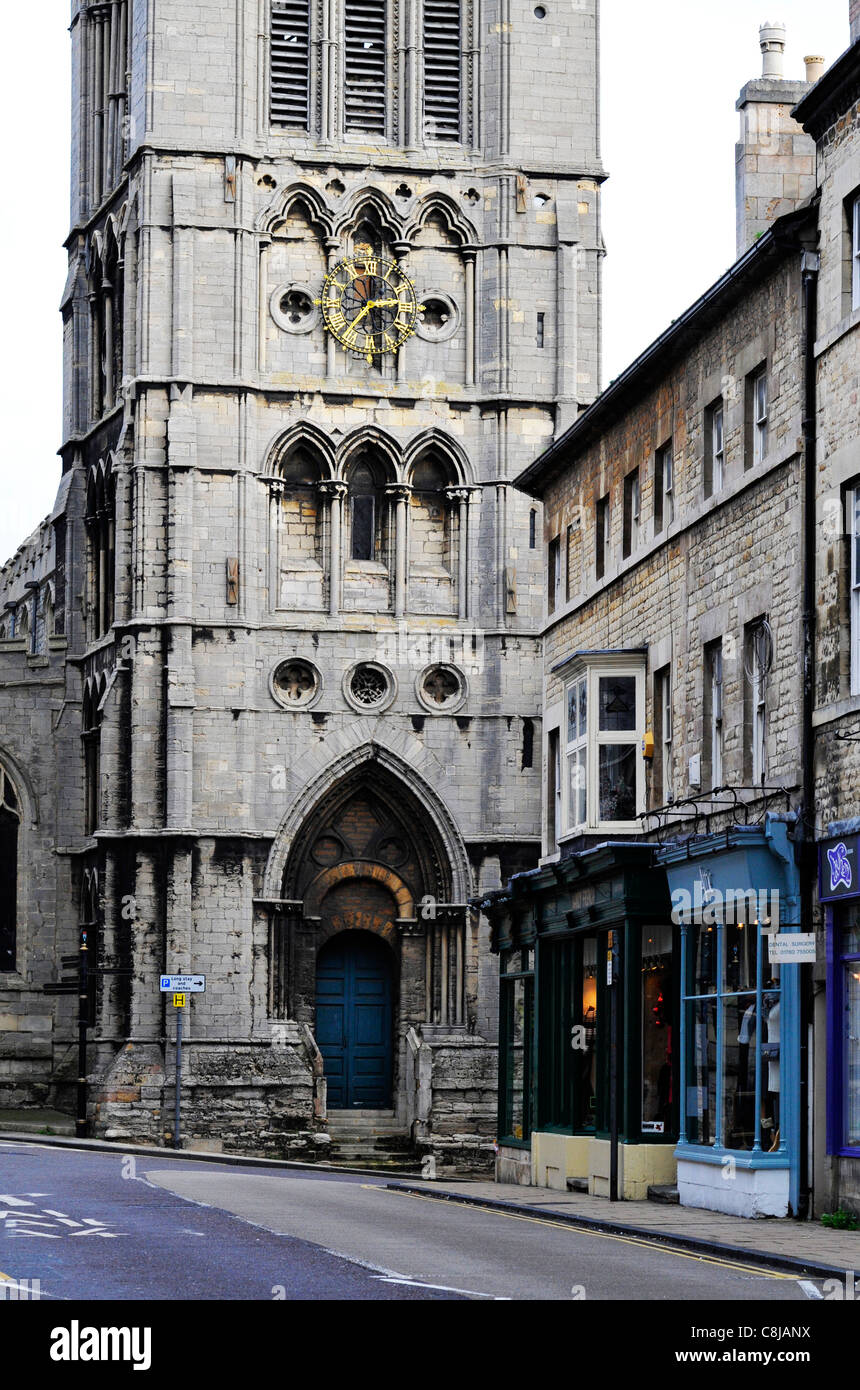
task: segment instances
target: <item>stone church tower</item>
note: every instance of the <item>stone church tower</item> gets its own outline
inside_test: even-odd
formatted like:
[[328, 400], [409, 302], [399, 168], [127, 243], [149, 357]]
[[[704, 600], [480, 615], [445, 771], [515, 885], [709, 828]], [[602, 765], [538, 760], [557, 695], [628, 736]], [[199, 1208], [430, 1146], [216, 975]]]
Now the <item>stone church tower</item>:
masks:
[[183, 1123], [186, 1143], [322, 1158], [343, 1110], [386, 1111], [389, 1128], [460, 1161], [490, 1147], [495, 1124], [497, 993], [486, 925], [468, 901], [536, 862], [540, 849], [539, 630], [544, 609], [542, 518], [509, 482], [599, 391], [600, 165], [597, 122], [597, 0], [195, 0], [73, 0], [72, 224], [63, 311], [66, 377], [62, 483], [54, 512], [0, 573], [0, 1015], [14, 1044], [0, 1049], [0, 1104], [69, 1103], [77, 1077], [75, 997], [45, 995], [86, 934], [89, 961], [88, 1104], [94, 1133], [162, 1142], [172, 1129], [173, 1011], [158, 985], [161, 972], [206, 974], [185, 1020]]

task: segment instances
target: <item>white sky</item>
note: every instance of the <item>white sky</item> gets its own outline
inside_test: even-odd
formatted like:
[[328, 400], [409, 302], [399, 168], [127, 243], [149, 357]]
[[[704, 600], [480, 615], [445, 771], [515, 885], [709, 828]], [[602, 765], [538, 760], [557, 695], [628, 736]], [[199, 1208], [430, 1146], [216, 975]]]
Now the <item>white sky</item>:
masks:
[[[602, 0], [603, 157], [611, 178], [604, 188], [604, 232], [609, 254], [604, 264], [604, 386], [734, 261], [734, 148], [739, 123], [734, 104], [742, 84], [761, 73], [758, 24], [778, 17], [788, 25], [785, 76], [802, 78], [806, 53], [820, 53], [831, 63], [848, 45], [848, 0], [778, 0], [778, 13], [748, 0], [721, 0], [720, 6], [687, 0]], [[4, 6], [5, 69], [0, 91], [0, 128], [6, 131], [4, 162], [5, 217], [0, 224], [0, 258], [5, 269], [0, 367], [4, 449], [0, 459], [0, 562], [6, 559], [51, 509], [59, 477], [62, 366], [59, 303], [67, 269], [62, 243], [68, 232], [68, 167], [69, 129], [67, 0], [47, 0], [46, 5]], [[28, 56], [39, 50], [38, 81]]]

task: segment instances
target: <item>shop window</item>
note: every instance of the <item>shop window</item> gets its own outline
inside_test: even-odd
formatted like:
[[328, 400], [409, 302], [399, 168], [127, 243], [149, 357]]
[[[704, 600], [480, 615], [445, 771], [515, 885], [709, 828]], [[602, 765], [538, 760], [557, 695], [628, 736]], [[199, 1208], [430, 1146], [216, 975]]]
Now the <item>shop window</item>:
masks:
[[558, 851], [558, 838], [562, 825], [562, 796], [560, 750], [560, 732], [557, 728], [549, 731], [547, 749], [547, 853], [551, 855]]
[[565, 823], [568, 831], [617, 827], [639, 828], [637, 818], [644, 809], [644, 770], [639, 752], [644, 730], [644, 666], [627, 662], [590, 665], [566, 686], [566, 790]]
[[532, 1054], [534, 995], [534, 948], [518, 949], [504, 952], [501, 963], [501, 1071], [499, 1132], [510, 1141], [527, 1143], [531, 1134]]
[[11, 780], [0, 765], [0, 972], [15, 971], [17, 961], [17, 890], [21, 812], [19, 799]]
[[598, 1021], [602, 1011], [602, 989], [599, 976], [600, 947], [597, 933], [580, 933], [561, 941], [541, 940], [539, 947], [540, 1016], [545, 1024], [539, 1031], [539, 1124], [541, 1129], [583, 1133], [593, 1133], [604, 1125], [606, 1107], [604, 1058], [598, 1055]]
[[[776, 1152], [786, 1147], [781, 1131], [780, 1102], [781, 1078], [780, 1047], [781, 992], [779, 966], [769, 963], [766, 939], [759, 944], [760, 926], [751, 910], [747, 921], [684, 924], [686, 972], [683, 1006], [685, 1013], [685, 1122], [687, 1143], [738, 1151]], [[763, 973], [761, 995], [757, 994], [757, 961], [760, 952]], [[759, 1089], [759, 1108], [756, 1112], [757, 1085]]]
[[673, 1008], [673, 929], [669, 924], [643, 928], [641, 946], [641, 1128], [643, 1134], [668, 1134], [674, 1131], [674, 1071], [676, 1032]]
[[834, 958], [829, 992], [832, 1000], [833, 1051], [835, 1055], [832, 1083], [833, 1087], [831, 1151], [846, 1151], [860, 1155], [860, 903], [856, 901], [834, 908]]

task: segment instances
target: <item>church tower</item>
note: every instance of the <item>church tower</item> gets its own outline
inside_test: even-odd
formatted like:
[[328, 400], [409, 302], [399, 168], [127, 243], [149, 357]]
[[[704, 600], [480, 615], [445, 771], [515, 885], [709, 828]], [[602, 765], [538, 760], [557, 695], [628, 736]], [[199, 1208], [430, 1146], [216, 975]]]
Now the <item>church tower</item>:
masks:
[[[161, 973], [206, 975], [186, 1015], [182, 1118], [186, 1142], [324, 1158], [346, 1111], [385, 1111], [389, 1130], [459, 1162], [486, 1156], [495, 1133], [497, 1005], [486, 923], [469, 901], [537, 862], [540, 851], [540, 629], [544, 614], [542, 517], [509, 482], [599, 391], [601, 239], [596, 0], [161, 0], [72, 0], [74, 85], [70, 270], [63, 302], [66, 354], [60, 613], [68, 648], [64, 725], [80, 720], [80, 741], [56, 775], [77, 788], [64, 798], [67, 891], [58, 891], [55, 952], [74, 950], [82, 922], [99, 966], [90, 1031], [90, 1122], [97, 1133], [162, 1141], [172, 1127], [173, 1011], [158, 988]], [[74, 1034], [59, 1000], [55, 1052]]]

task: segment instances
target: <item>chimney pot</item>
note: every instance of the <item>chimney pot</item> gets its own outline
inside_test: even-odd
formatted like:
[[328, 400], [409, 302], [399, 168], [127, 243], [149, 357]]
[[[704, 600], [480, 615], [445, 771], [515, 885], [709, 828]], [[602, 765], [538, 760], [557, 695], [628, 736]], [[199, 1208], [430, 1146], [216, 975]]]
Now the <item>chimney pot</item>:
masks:
[[762, 78], [775, 78], [779, 79], [783, 78], [784, 56], [786, 41], [786, 25], [780, 22], [771, 23], [767, 22], [760, 27], [760, 45], [762, 53]]
[[825, 68], [825, 58], [821, 56], [805, 56], [804, 61], [806, 69], [806, 81], [811, 85], [816, 83], [822, 75]]

